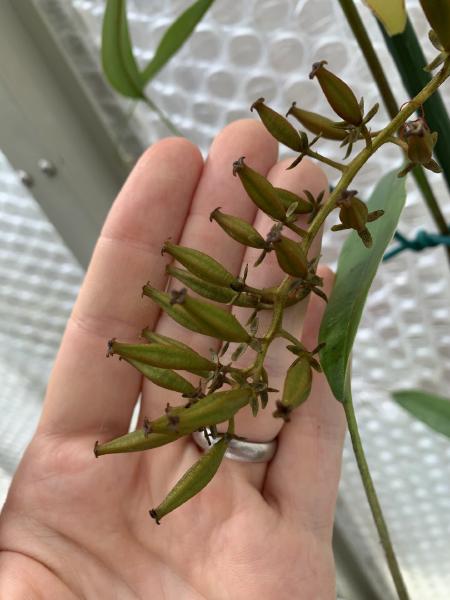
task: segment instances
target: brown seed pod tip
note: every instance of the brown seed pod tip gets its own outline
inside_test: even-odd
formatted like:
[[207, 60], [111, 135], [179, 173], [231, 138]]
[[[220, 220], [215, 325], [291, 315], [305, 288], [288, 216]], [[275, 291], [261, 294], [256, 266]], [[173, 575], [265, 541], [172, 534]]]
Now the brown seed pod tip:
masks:
[[323, 67], [323, 65], [325, 65], [329, 63], [325, 60], [324, 60], [317, 62], [313, 63], [312, 68], [312, 69], [309, 75], [309, 79], [313, 79], [316, 75], [319, 69]]
[[209, 218], [210, 222], [211, 222], [216, 219], [215, 218], [216, 213], [220, 211], [221, 207], [217, 207], [210, 213]]
[[169, 428], [175, 430], [173, 431], [177, 431], [178, 425], [180, 421], [180, 417], [178, 415], [174, 415], [168, 414], [167, 416], [168, 420], [168, 424]]
[[336, 202], [337, 206], [348, 206], [348, 208], [351, 204], [351, 198], [352, 198], [358, 194], [357, 190], [344, 190], [339, 198]]
[[171, 296], [169, 301], [172, 306], [176, 304], [183, 304], [186, 298], [187, 293], [187, 289], [186, 288], [182, 288], [179, 290], [172, 290], [170, 293]]
[[372, 242], [372, 237], [368, 229], [365, 226], [365, 228], [357, 232], [360, 238], [363, 242], [366, 248], [370, 248], [372, 246], [373, 240]]
[[147, 281], [145, 285], [143, 285], [142, 289], [141, 298], [143, 298], [145, 294], [146, 288], [152, 287], [151, 286], [150, 281]]
[[282, 418], [284, 422], [290, 422], [290, 415], [292, 411], [292, 407], [284, 405], [280, 400], [276, 400], [276, 410], [272, 413], [274, 418]]
[[144, 436], [147, 437], [151, 432], [151, 421], [146, 417], [144, 417], [143, 422], [143, 426]]
[[233, 174], [235, 177], [237, 173], [244, 168], [245, 164], [244, 162], [245, 156], [243, 156], [233, 163]]
[[98, 458], [99, 454], [98, 453], [98, 448], [99, 444], [98, 440], [96, 440], [93, 451], [96, 458]]
[[292, 110], [296, 107], [296, 103], [294, 100], [291, 105], [291, 106], [287, 112], [285, 116], [287, 117], [291, 114]]
[[303, 160], [304, 156], [304, 154], [302, 153], [285, 169], [287, 170], [291, 170], [297, 166]]
[[262, 104], [265, 102], [265, 98], [264, 97], [260, 97], [254, 102], [253, 103], [250, 108], [250, 111], [253, 112], [253, 109], [258, 107], [258, 105]]
[[158, 517], [157, 513], [155, 509], [151, 509], [149, 512], [150, 517], [154, 519], [157, 525], [160, 525], [160, 521]]
[[326, 342], [321, 342], [321, 343], [317, 345], [315, 349], [310, 353], [313, 354], [313, 355], [320, 352], [326, 345]]
[[111, 338], [107, 343], [107, 350], [106, 357], [110, 357], [110, 356], [114, 355], [114, 353], [113, 346], [116, 340], [116, 338]]

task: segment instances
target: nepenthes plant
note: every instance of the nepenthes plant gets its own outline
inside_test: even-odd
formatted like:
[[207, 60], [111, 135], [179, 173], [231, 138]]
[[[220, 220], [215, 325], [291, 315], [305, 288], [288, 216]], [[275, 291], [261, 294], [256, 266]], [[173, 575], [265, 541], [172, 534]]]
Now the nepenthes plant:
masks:
[[[367, 293], [383, 254], [394, 233], [405, 201], [404, 177], [419, 165], [436, 173], [441, 171], [432, 154], [439, 135], [429, 127], [423, 105], [450, 75], [450, 5], [446, 2], [420, 2], [433, 29], [429, 37], [439, 53], [427, 68], [436, 73], [414, 98], [407, 100], [387, 124], [375, 132], [370, 126], [379, 104], [366, 108], [363, 100], [322, 61], [315, 63], [308, 77], [316, 79], [337, 120], [313, 112], [293, 102], [286, 117], [269, 107], [261, 97], [251, 107], [271, 135], [296, 155], [289, 168], [295, 168], [306, 155], [338, 170], [340, 177], [333, 189], [314, 196], [308, 189], [301, 195], [274, 186], [239, 155], [230, 167], [230, 176], [238, 177], [251, 202], [274, 221], [269, 231], [258, 231], [251, 224], [226, 212], [226, 207], [217, 207], [209, 216], [212, 227], [221, 227], [235, 242], [261, 251], [257, 261], [237, 277], [212, 257], [200, 251], [167, 241], [161, 250], [175, 260], [166, 270], [175, 284], [170, 291], [160, 291], [147, 282], [142, 294], [184, 328], [221, 341], [221, 351], [204, 357], [182, 342], [146, 329], [141, 333], [143, 344], [127, 344], [111, 338], [106, 353], [127, 361], [157, 386], [179, 393], [179, 404], [166, 406], [165, 413], [153, 420], [144, 419], [141, 428], [104, 443], [95, 443], [95, 455], [151, 450], [199, 431], [216, 442], [182, 477], [159, 505], [150, 509], [150, 515], [158, 524], [171, 512], [198, 493], [211, 481], [221, 464], [230, 440], [240, 435], [234, 426], [234, 417], [243, 407], [250, 406], [255, 417], [268, 407], [269, 398], [277, 398], [273, 417], [289, 422], [291, 413], [306, 401], [311, 390], [313, 371], [324, 371], [336, 399], [343, 404], [358, 465], [399, 598], [408, 597], [363, 452], [351, 399], [351, 350]], [[330, 299], [325, 295], [317, 269], [320, 256], [311, 256], [311, 247], [328, 216], [337, 210], [339, 222], [332, 230], [353, 230], [344, 246], [335, 287]], [[307, 348], [283, 323], [284, 310], [307, 298], [312, 293], [328, 303], [317, 348]], [[351, 188], [353, 180], [375, 152], [387, 143], [397, 145], [405, 163], [382, 179], [368, 203], [362, 200], [364, 193]], [[273, 340], [282, 338], [293, 357], [281, 391], [273, 388], [265, 368], [265, 359]], [[248, 269], [257, 269], [270, 252], [276, 256], [281, 279], [276, 287], [258, 288], [247, 284]], [[322, 138], [335, 141], [346, 150], [341, 161], [316, 151]], [[259, 314], [267, 310], [271, 316], [269, 327], [261, 332]], [[232, 311], [233, 306], [249, 309], [246, 319], [241, 322]], [[253, 354], [249, 366], [240, 367], [239, 359], [244, 352]], [[298, 226], [298, 215], [306, 215], [307, 227]], [[299, 131], [287, 117], [295, 119], [306, 131]], [[362, 144], [362, 149], [355, 151], [355, 144]], [[218, 428], [227, 422], [226, 432]]]

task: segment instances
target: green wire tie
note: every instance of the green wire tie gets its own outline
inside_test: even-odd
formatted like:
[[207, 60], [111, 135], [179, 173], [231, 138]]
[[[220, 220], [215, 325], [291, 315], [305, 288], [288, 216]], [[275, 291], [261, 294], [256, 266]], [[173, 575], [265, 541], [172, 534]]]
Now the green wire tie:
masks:
[[443, 245], [450, 247], [450, 234], [446, 235], [429, 233], [424, 230], [419, 230], [413, 240], [409, 240], [398, 231], [394, 234], [394, 238], [400, 243], [397, 246], [386, 252], [383, 258], [383, 262], [388, 260], [405, 250], [410, 250], [414, 252], [419, 252], [425, 249]]

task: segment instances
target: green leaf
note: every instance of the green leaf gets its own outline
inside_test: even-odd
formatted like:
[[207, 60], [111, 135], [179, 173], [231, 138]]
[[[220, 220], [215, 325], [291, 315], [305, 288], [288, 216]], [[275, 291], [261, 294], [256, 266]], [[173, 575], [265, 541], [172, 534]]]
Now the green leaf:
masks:
[[202, 18], [212, 4], [214, 0], [197, 0], [184, 12], [178, 17], [166, 31], [157, 48], [154, 57], [141, 74], [142, 86], [149, 82], [164, 66], [179, 49], [189, 37], [197, 24]]
[[401, 390], [393, 392], [392, 396], [395, 401], [415, 417], [437, 432], [442, 434], [450, 438], [450, 400], [446, 398], [418, 390]]
[[319, 341], [327, 343], [320, 354], [321, 364], [336, 399], [342, 402], [349, 400], [350, 386], [350, 355], [370, 286], [374, 278], [386, 248], [393, 236], [406, 199], [405, 180], [397, 177], [398, 168], [383, 177], [376, 187], [368, 203], [369, 211], [381, 209], [386, 212], [380, 219], [368, 225], [373, 238], [373, 245], [370, 250], [365, 248], [356, 232], [352, 232], [344, 243], [339, 259], [334, 289], [330, 297], [320, 330]]
[[129, 34], [126, 10], [126, 0], [107, 0], [103, 21], [101, 54], [103, 71], [112, 87], [122, 95], [133, 98], [143, 98], [143, 83], [134, 57]]

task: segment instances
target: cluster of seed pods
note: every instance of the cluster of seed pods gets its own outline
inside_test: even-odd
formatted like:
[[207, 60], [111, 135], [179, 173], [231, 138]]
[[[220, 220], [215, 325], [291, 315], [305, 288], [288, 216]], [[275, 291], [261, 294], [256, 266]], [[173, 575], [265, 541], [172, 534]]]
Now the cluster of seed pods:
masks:
[[[189, 330], [222, 341], [221, 353], [204, 357], [182, 342], [145, 329], [142, 333], [143, 343], [130, 344], [110, 339], [107, 356], [118, 355], [156, 385], [180, 394], [180, 403], [175, 406], [168, 405], [164, 414], [153, 420], [145, 419], [140, 429], [95, 446], [95, 455], [141, 451], [163, 446], [198, 431], [212, 431], [220, 440], [191, 467], [157, 507], [149, 511], [158, 524], [163, 517], [201, 491], [217, 472], [234, 432], [234, 416], [244, 407], [249, 405], [255, 416], [268, 405], [269, 393], [278, 392], [272, 389], [264, 365], [264, 359], [271, 342], [281, 330], [283, 309], [302, 300], [312, 292], [327, 300], [316, 272], [318, 257], [309, 260], [307, 254], [312, 240], [310, 231], [322, 208], [325, 189], [315, 198], [307, 189], [302, 196], [274, 186], [240, 157], [233, 164], [232, 173], [239, 178], [250, 200], [275, 222], [265, 237], [249, 223], [218, 208], [211, 212], [210, 219], [236, 242], [262, 251], [253, 268], [258, 266], [271, 251], [275, 254], [280, 270], [281, 286], [261, 289], [246, 285], [247, 267], [242, 277], [236, 277], [215, 259], [202, 252], [167, 241], [161, 250], [177, 262], [167, 267], [167, 273], [183, 287], [169, 293], [158, 290], [147, 283], [142, 292], [177, 323]], [[315, 136], [310, 142], [306, 131], [298, 131], [288, 119], [267, 106], [261, 97], [252, 106], [271, 135], [298, 155], [289, 168], [293, 168], [306, 156], [322, 157], [310, 149], [322, 136], [348, 146], [346, 158], [356, 141], [363, 141], [369, 148], [374, 134], [367, 127], [377, 110], [377, 104], [364, 115], [364, 102], [358, 100], [349, 86], [325, 67], [326, 61], [313, 64], [310, 78], [316, 78], [331, 107], [341, 120], [336, 122], [329, 118], [300, 108], [294, 103], [287, 113]], [[301, 405], [310, 395], [313, 370], [321, 371], [315, 355], [320, 348], [308, 350], [291, 333], [287, 333], [294, 359], [286, 374], [284, 385], [272, 416], [288, 421], [293, 410]], [[354, 229], [368, 248], [373, 243], [367, 224], [382, 216], [382, 211], [369, 212], [364, 202], [358, 198], [356, 191], [344, 190], [334, 202], [333, 208], [339, 209], [340, 224], [331, 229]], [[430, 164], [435, 137], [423, 124], [420, 136], [414, 122], [402, 128], [400, 141], [412, 163]], [[268, 333], [258, 336], [258, 313], [264, 310], [277, 314]], [[239, 357], [247, 348], [254, 352], [255, 362], [245, 370], [235, 365]], [[229, 309], [231, 305], [250, 309], [250, 319], [242, 324]], [[224, 356], [230, 344], [237, 344], [229, 362], [225, 363]], [[300, 228], [296, 222], [298, 215], [305, 215], [309, 228]], [[228, 432], [221, 434], [217, 433], [217, 425], [228, 421]], [[179, 371], [198, 377], [197, 386]], [[439, 44], [446, 49], [446, 41]]]

